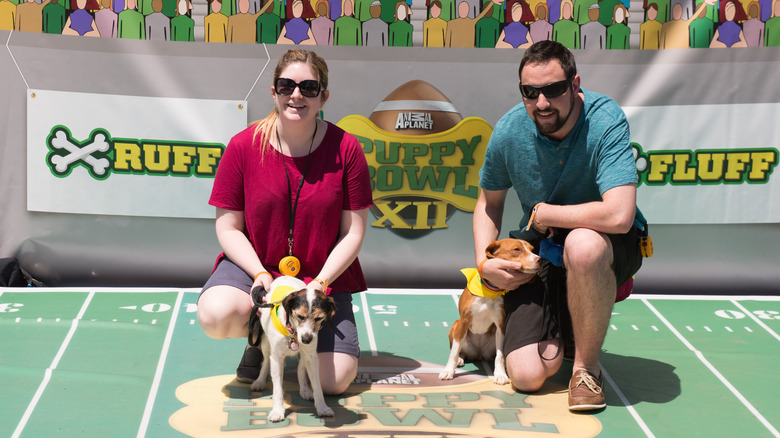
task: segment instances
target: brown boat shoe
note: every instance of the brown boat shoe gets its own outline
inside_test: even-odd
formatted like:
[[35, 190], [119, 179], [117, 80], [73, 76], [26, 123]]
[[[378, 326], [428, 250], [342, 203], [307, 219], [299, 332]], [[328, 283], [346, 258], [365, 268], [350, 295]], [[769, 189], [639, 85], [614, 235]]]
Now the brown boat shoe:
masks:
[[577, 370], [573, 375], [569, 383], [568, 398], [569, 410], [574, 411], [583, 411], [601, 409], [606, 407], [605, 394], [603, 388], [603, 382], [601, 376], [597, 377], [585, 370]]

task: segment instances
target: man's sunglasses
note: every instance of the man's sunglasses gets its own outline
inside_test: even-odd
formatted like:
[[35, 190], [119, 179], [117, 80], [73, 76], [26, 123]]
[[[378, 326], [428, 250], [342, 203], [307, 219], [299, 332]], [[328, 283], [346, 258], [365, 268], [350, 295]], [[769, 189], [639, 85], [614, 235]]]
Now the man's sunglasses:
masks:
[[562, 81], [556, 82], [540, 87], [536, 87], [528, 85], [520, 84], [519, 87], [521, 94], [524, 98], [533, 99], [537, 99], [541, 93], [547, 98], [555, 98], [564, 94], [570, 87], [572, 83], [572, 79], [567, 79]]
[[299, 83], [287, 78], [277, 78], [274, 85], [276, 93], [283, 95], [291, 95], [294, 91], [296, 87], [299, 88], [300, 92], [304, 97], [313, 98], [319, 95], [321, 90], [320, 83], [316, 80], [304, 80]]

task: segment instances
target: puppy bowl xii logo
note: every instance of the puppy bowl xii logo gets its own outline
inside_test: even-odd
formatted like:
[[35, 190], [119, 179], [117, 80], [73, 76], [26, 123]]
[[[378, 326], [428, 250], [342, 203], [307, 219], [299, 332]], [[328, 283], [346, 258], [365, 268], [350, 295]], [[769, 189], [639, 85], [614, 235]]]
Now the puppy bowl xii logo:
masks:
[[357, 137], [361, 143], [369, 165], [374, 201], [371, 211], [378, 218], [370, 225], [388, 229], [406, 238], [420, 237], [437, 229], [447, 228], [447, 221], [455, 211], [473, 212], [479, 194], [478, 173], [483, 163], [485, 150], [493, 128], [483, 119], [470, 117], [465, 119], [443, 93], [428, 83], [420, 80], [413, 80], [402, 85], [380, 102], [368, 118], [358, 115], [350, 115], [337, 122], [339, 126]]
[[86, 140], [75, 139], [68, 127], [59, 125], [52, 128], [46, 142], [49, 150], [46, 161], [52, 173], [60, 178], [68, 177], [77, 167], [83, 167], [95, 179], [104, 180], [113, 173], [142, 175], [175, 176], [187, 177], [191, 176], [213, 178], [225, 147], [218, 143], [199, 143], [161, 140], [147, 140], [123, 138], [112, 138], [107, 130], [100, 128], [94, 129]]

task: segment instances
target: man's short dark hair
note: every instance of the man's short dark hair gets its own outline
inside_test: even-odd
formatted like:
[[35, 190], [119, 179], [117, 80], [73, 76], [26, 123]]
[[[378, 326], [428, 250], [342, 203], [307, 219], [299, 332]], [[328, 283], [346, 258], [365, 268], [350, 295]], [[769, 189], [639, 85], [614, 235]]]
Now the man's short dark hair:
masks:
[[519, 72], [520, 81], [522, 82], [522, 71], [525, 65], [529, 63], [534, 64], [544, 64], [554, 59], [558, 60], [562, 68], [567, 79], [571, 79], [577, 74], [576, 63], [572, 52], [563, 45], [554, 41], [543, 40], [535, 43], [526, 50], [520, 63]]

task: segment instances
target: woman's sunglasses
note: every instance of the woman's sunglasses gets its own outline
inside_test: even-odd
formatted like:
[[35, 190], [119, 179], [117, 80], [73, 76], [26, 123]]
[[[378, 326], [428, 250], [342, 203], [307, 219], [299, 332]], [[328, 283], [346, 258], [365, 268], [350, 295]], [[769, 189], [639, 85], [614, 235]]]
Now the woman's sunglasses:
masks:
[[300, 92], [304, 97], [313, 98], [319, 95], [321, 90], [320, 83], [316, 80], [304, 80], [299, 83], [287, 78], [277, 78], [274, 85], [276, 93], [283, 95], [291, 95], [294, 91], [296, 87], [299, 88]]
[[524, 98], [533, 99], [537, 99], [541, 93], [547, 98], [555, 98], [561, 96], [568, 90], [572, 83], [572, 79], [567, 79], [562, 81], [552, 83], [544, 86], [538, 87], [520, 84], [519, 87], [521, 94]]

